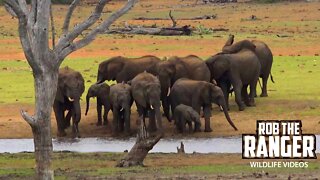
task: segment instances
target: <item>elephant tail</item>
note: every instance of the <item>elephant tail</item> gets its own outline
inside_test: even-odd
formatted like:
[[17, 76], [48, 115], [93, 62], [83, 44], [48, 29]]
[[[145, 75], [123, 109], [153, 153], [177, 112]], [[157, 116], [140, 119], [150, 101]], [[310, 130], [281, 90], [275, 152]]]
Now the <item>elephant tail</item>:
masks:
[[270, 71], [270, 78], [273, 84], [274, 83], [275, 83], [272, 75]]

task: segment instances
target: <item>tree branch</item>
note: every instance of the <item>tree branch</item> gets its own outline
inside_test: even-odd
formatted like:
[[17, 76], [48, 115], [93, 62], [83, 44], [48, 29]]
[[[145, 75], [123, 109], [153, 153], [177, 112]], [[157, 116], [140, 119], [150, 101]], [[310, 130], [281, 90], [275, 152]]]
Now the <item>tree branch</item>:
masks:
[[73, 0], [73, 1], [70, 5], [67, 13], [65, 19], [62, 30], [63, 30], [63, 34], [67, 34], [68, 32], [69, 27], [71, 18], [74, 11], [78, 4], [79, 4], [80, 0]]
[[106, 4], [106, 3], [110, 1], [111, 0], [100, 0], [98, 4], [95, 8], [94, 12], [90, 15], [88, 19], [78, 25], [70, 32], [65, 35], [64, 33], [62, 36], [62, 38], [60, 38], [58, 43], [56, 47], [57, 51], [57, 54], [61, 54], [60, 53], [63, 49], [64, 48], [68, 46], [85, 30], [92, 26], [100, 17], [104, 7]]
[[177, 22], [175, 21], [171, 13], [171, 9], [169, 12], [169, 16], [172, 22], [172, 27], [176, 27]]
[[15, 15], [11, 13], [13, 12], [12, 11], [14, 12], [17, 17], [26, 16], [26, 14], [24, 14], [23, 10], [22, 10], [17, 2], [13, 0], [7, 0], [3, 3], [5, 3], [6, 10], [8, 10], [8, 13], [12, 14], [10, 15]]
[[5, 3], [18, 17], [19, 21], [19, 33], [20, 41], [24, 51], [26, 58], [32, 69], [37, 69], [38, 67], [38, 65], [33, 61], [34, 57], [34, 56], [30, 42], [30, 40], [28, 34], [28, 27], [27, 16], [16, 1], [12, 0], [6, 0]]
[[37, 124], [35, 119], [31, 116], [27, 114], [27, 112], [21, 109], [20, 111], [21, 115], [26, 122], [28, 122], [28, 123], [31, 127], [35, 127]]
[[[108, 18], [105, 20], [98, 26], [92, 30], [82, 39], [73, 43], [73, 42], [66, 46], [61, 51], [61, 53], [59, 53], [61, 61], [68, 55], [73, 52], [87, 45], [93, 41], [97, 35], [102, 33], [106, 31], [112, 23], [113, 23], [120, 17], [129, 11], [134, 5], [138, 0], [128, 0], [128, 1], [125, 6], [120, 9], [114, 13]], [[78, 33], [80, 34], [82, 31]]]

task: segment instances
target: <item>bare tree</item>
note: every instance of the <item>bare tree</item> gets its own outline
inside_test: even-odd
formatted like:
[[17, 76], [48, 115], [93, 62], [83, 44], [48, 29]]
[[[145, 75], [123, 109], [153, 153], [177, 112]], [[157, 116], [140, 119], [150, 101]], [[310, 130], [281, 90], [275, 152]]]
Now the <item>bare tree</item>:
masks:
[[[33, 72], [35, 91], [35, 112], [33, 116], [28, 115], [24, 110], [21, 110], [22, 117], [28, 122], [32, 129], [34, 140], [36, 167], [36, 179], [53, 179], [53, 172], [51, 168], [52, 145], [50, 117], [51, 115], [53, 102], [56, 94], [58, 77], [58, 69], [64, 59], [73, 52], [87, 45], [93, 41], [97, 35], [106, 31], [111, 24], [120, 17], [131, 9], [138, 0], [130, 0], [120, 9], [115, 12], [101, 23], [95, 27], [91, 27], [96, 24], [100, 17], [105, 5], [111, 0], [100, 0], [90, 16], [71, 30], [69, 30], [70, 20], [74, 10], [81, 0], [74, 0], [68, 10], [63, 27], [63, 32], [54, 48], [49, 49], [49, 21], [51, 0], [31, 0], [31, 6], [27, 5], [26, 0], [5, 0], [5, 5], [9, 13], [17, 16], [19, 23], [18, 25], [20, 41], [26, 58]], [[83, 37], [79, 39], [79, 35], [84, 31], [90, 28], [92, 29]]]

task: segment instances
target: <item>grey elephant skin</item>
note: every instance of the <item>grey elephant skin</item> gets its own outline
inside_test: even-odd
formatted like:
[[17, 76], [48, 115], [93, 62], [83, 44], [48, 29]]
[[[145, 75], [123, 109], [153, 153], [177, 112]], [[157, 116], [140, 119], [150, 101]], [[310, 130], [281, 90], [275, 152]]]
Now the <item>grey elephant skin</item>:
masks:
[[[243, 111], [245, 108], [245, 104], [248, 106], [255, 106], [254, 93], [256, 88], [257, 82], [259, 78], [261, 65], [257, 57], [254, 52], [248, 49], [243, 49], [238, 52], [231, 54], [219, 53], [207, 59], [206, 63], [210, 70], [211, 74], [211, 79], [215, 80], [221, 88], [224, 93], [228, 108], [230, 107], [228, 102], [229, 98], [229, 91], [232, 84], [235, 94], [235, 99], [240, 111]], [[250, 84], [250, 95], [248, 95], [247, 88]]]
[[90, 105], [90, 98], [96, 97], [97, 99], [97, 103], [96, 108], [98, 120], [96, 125], [98, 126], [102, 125], [102, 106], [104, 109], [103, 120], [103, 124], [106, 125], [108, 124], [108, 114], [111, 108], [109, 93], [110, 93], [110, 86], [104, 83], [100, 83], [102, 84], [93, 84], [88, 90], [86, 97], [86, 109], [85, 116], [88, 113]]
[[113, 110], [113, 134], [118, 134], [116, 133], [121, 132], [124, 130], [128, 135], [130, 132], [130, 121], [131, 107], [133, 103], [133, 99], [131, 93], [131, 86], [127, 84], [123, 83], [117, 83], [119, 84], [112, 85], [110, 89], [110, 98]]
[[[233, 44], [234, 40], [234, 36], [230, 34], [229, 38], [226, 43], [222, 50], [223, 52], [228, 53], [235, 53], [245, 48], [252, 50], [256, 55], [258, 58], [261, 65], [260, 76], [261, 79], [262, 77], [262, 91], [260, 97], [266, 97], [268, 96], [267, 89], [267, 84], [269, 76], [270, 76], [272, 82], [274, 82], [271, 72], [273, 61], [273, 55], [270, 49], [267, 44], [261, 41], [257, 40], [253, 40], [251, 41], [247, 40], [243, 40]], [[256, 94], [256, 92], [253, 93]]]
[[[66, 136], [65, 129], [70, 126], [70, 119], [72, 118], [73, 125], [72, 128], [73, 135], [79, 137], [79, 133], [78, 124], [80, 121], [81, 117], [80, 98], [85, 89], [83, 76], [78, 72], [68, 67], [59, 69], [58, 84], [56, 96], [54, 101], [53, 108], [55, 115], [57, 123], [57, 130], [58, 128], [57, 136], [61, 137], [62, 136]], [[66, 115], [65, 116], [65, 111], [68, 111]]]
[[170, 93], [170, 89], [177, 80], [181, 78], [186, 78], [195, 80], [208, 81], [209, 83], [210, 77], [210, 71], [202, 59], [194, 55], [190, 55], [185, 57], [180, 57], [174, 56], [165, 61], [158, 63], [157, 68], [157, 74], [159, 78], [161, 85], [161, 97], [164, 113], [168, 120], [171, 121], [171, 118], [169, 113], [170, 105], [168, 100], [168, 96]]
[[230, 125], [236, 130], [237, 130], [229, 115], [223, 92], [222, 92], [221, 88], [214, 84], [204, 81], [199, 81], [187, 79], [180, 79], [176, 81], [172, 88], [170, 95], [171, 109], [173, 113], [175, 108], [180, 104], [185, 104], [183, 105], [191, 106], [199, 115], [202, 107], [205, 120], [205, 127], [204, 132], [211, 132], [212, 130], [210, 126], [210, 119], [211, 115], [212, 103], [214, 103], [222, 107], [226, 118]]
[[149, 73], [145, 72], [139, 74], [131, 81], [132, 95], [138, 109], [140, 122], [143, 122], [143, 125], [145, 125], [145, 118], [148, 112], [149, 112], [149, 126], [148, 128], [150, 132], [154, 132], [158, 130], [162, 133], [162, 126], [160, 108], [161, 104], [160, 99], [161, 92], [160, 81], [153, 75]]
[[154, 56], [145, 56], [138, 58], [129, 58], [118, 56], [116, 57], [111, 58], [108, 60], [104, 61], [99, 64], [97, 80], [97, 83], [101, 83], [105, 81], [106, 80], [115, 80], [119, 83], [123, 82], [127, 82], [131, 80], [137, 75], [145, 71], [155, 74], [156, 72], [155, 67], [156, 69], [156, 64], [161, 61], [160, 59]]
[[[184, 105], [185, 104], [181, 104], [177, 106], [176, 107], [174, 110], [174, 114], [173, 118], [176, 126], [177, 131], [181, 133], [185, 133], [186, 131], [186, 124], [188, 124], [189, 130], [189, 132], [199, 132], [201, 131], [200, 126], [201, 128], [200, 116], [192, 107]], [[194, 130], [193, 128], [192, 123], [194, 123]]]

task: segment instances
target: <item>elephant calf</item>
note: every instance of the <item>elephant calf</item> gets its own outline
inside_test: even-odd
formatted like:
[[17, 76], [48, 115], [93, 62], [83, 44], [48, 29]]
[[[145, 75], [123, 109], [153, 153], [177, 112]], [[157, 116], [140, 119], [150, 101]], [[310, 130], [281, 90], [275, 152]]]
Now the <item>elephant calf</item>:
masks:
[[185, 104], [181, 104], [177, 106], [174, 111], [174, 118], [176, 127], [178, 131], [178, 132], [183, 133], [186, 131], [186, 124], [188, 124], [189, 128], [189, 132], [192, 132], [192, 122], [194, 122], [194, 132], [200, 132], [200, 125], [201, 127], [200, 117], [199, 115], [192, 107], [184, 105]]
[[120, 83], [115, 85], [111, 86], [110, 91], [110, 100], [112, 105], [113, 111], [113, 133], [118, 133], [116, 132], [125, 130], [126, 134], [130, 132], [130, 121], [131, 107], [133, 103], [133, 100], [131, 96], [131, 89], [130, 85], [124, 83]]
[[[83, 93], [85, 88], [84, 83], [84, 79], [80, 73], [68, 67], [59, 69], [58, 83], [56, 95], [53, 106], [54, 111], [57, 123], [57, 130], [58, 128], [57, 136], [66, 136], [65, 129], [69, 127], [71, 118], [72, 117], [73, 122], [73, 126], [72, 130], [75, 137], [79, 135], [78, 123], [80, 122], [81, 117], [80, 98]], [[65, 111], [68, 111], [67, 115], [65, 117]]]
[[105, 84], [106, 83], [103, 83], [99, 84], [93, 84], [89, 89], [87, 93], [86, 100], [86, 112], [85, 114], [86, 116], [89, 110], [90, 98], [93, 97], [97, 97], [97, 111], [98, 119], [97, 126], [103, 125], [102, 124], [102, 106], [104, 107], [103, 124], [106, 125], [108, 124], [108, 114], [111, 108], [110, 99], [109, 95], [110, 89], [109, 85]]

